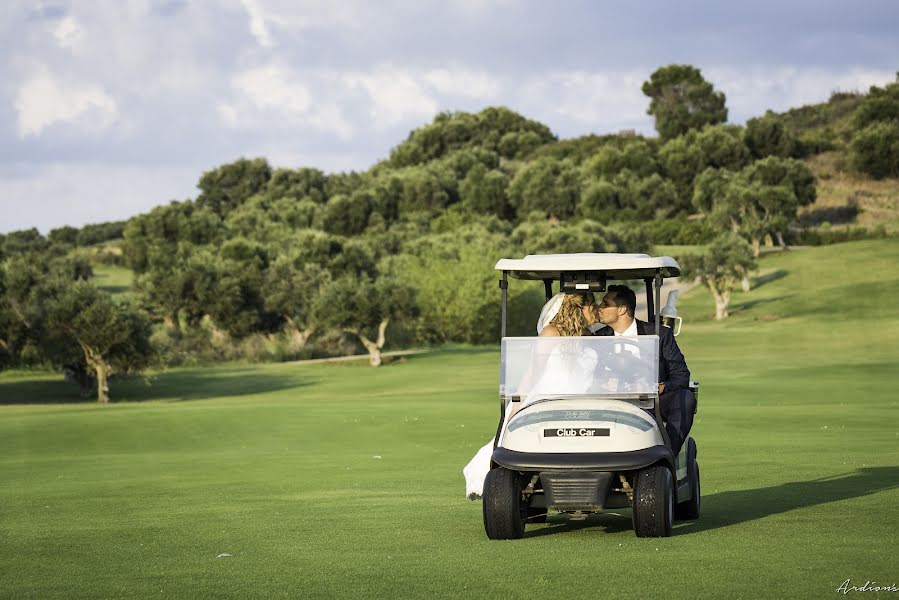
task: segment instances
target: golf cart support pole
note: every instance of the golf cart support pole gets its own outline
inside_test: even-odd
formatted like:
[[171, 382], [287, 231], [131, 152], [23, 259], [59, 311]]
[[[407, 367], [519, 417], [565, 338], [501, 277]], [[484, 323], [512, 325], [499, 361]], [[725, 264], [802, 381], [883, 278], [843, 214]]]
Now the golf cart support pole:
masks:
[[653, 296], [654, 291], [653, 288], [653, 278], [647, 276], [644, 280], [646, 290], [647, 310], [648, 316], [647, 314], [648, 321], [653, 321], [655, 313], [655, 308]]
[[501, 307], [501, 338], [506, 337], [507, 306], [508, 271], [504, 270], [502, 273], [502, 278], [499, 282], [499, 286], [501, 289], [502, 300]]
[[549, 301], [553, 296], [552, 288], [553, 280], [552, 278], [543, 279], [544, 284], [546, 301]]
[[[654, 415], [662, 436], [667, 447], [671, 448], [671, 441], [663, 422], [660, 411], [660, 395], [656, 397], [654, 411]], [[654, 281], [655, 306], [660, 306], [660, 301], [661, 289], [663, 280], [661, 274], [661, 270], [657, 269]], [[660, 336], [660, 313], [656, 311], [654, 317], [656, 334]]]
[[[660, 268], [656, 273], [655, 278], [655, 306], [660, 306], [661, 289], [663, 280], [661, 274]], [[660, 331], [660, 313], [656, 310], [654, 316], [655, 326], [655, 330], [658, 334]]]

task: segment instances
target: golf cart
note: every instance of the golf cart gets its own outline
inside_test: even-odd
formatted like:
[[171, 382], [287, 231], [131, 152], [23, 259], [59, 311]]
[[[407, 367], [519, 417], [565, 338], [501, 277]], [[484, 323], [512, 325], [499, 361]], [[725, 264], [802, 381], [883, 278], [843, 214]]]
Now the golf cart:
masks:
[[506, 337], [508, 278], [543, 281], [547, 301], [553, 296], [553, 285], [558, 283], [560, 292], [575, 293], [594, 292], [599, 300], [608, 282], [642, 280], [646, 286], [647, 321], [659, 326], [674, 326], [657, 312], [663, 279], [680, 275], [678, 263], [670, 257], [653, 257], [643, 254], [571, 254], [563, 255], [530, 255], [522, 259], [500, 259], [495, 268], [502, 272], [500, 420], [483, 493], [483, 514], [486, 533], [490, 539], [522, 538], [526, 522], [544, 522], [549, 511], [565, 513], [576, 519], [607, 510], [630, 508], [637, 537], [670, 537], [674, 518], [695, 519], [699, 515], [700, 489], [695, 440], [688, 436], [678, 456], [674, 455], [660, 412], [658, 382], [659, 336]]

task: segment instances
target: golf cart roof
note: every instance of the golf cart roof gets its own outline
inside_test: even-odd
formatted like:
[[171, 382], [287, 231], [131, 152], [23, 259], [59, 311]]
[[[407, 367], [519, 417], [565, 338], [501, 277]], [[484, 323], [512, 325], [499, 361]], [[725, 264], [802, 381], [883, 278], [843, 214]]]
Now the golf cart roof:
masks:
[[675, 277], [680, 275], [680, 268], [676, 261], [669, 256], [655, 257], [643, 254], [587, 253], [569, 254], [528, 255], [522, 259], [501, 259], [496, 263], [495, 270], [508, 271], [512, 278], [528, 280], [560, 279], [562, 272], [604, 272], [607, 279], [614, 280], [640, 279], [654, 276], [660, 268], [662, 277]]

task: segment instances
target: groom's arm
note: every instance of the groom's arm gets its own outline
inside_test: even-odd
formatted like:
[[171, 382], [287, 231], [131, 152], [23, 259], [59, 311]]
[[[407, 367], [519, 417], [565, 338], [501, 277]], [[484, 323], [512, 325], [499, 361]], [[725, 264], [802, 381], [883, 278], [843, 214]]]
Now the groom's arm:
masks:
[[688, 388], [690, 379], [690, 372], [683, 356], [670, 329], [663, 327], [660, 336], [660, 350], [662, 355], [662, 359], [665, 363], [667, 368], [667, 379], [661, 383], [660, 393], [665, 392]]

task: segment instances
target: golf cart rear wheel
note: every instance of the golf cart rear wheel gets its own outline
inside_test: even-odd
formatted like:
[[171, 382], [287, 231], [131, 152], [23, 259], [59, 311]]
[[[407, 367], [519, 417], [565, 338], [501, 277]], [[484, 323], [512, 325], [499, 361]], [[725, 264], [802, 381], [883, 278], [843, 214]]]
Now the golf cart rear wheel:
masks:
[[639, 537], [668, 537], [672, 534], [673, 504], [673, 479], [670, 469], [662, 465], [655, 465], [639, 471], [635, 477], [633, 499], [633, 522], [635, 534]]
[[693, 520], [698, 518], [700, 513], [701, 496], [700, 489], [700, 475], [698, 462], [695, 460], [697, 455], [695, 441], [689, 437], [687, 451], [687, 461], [688, 475], [690, 479], [691, 493], [690, 499], [680, 503], [675, 506], [675, 518], [681, 520]]
[[527, 515], [527, 508], [522, 499], [523, 484], [521, 476], [518, 472], [499, 467], [488, 472], [484, 483], [483, 498], [483, 515], [485, 530], [489, 539], [518, 539], [523, 537], [525, 522]]

